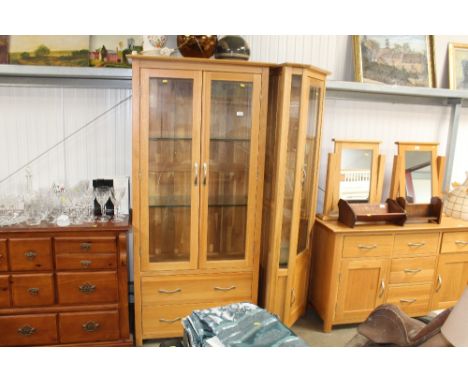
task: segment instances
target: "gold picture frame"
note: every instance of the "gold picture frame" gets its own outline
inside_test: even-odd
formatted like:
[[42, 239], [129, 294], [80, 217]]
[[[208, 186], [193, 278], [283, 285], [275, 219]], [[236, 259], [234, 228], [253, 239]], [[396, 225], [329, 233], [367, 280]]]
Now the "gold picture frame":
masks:
[[[464, 43], [450, 43], [448, 51], [449, 51], [449, 88], [454, 90], [467, 89], [468, 91], [468, 44]], [[463, 55], [459, 53], [464, 53]]]
[[[355, 80], [360, 82], [408, 86], [431, 87], [436, 87], [434, 40], [432, 35], [410, 36], [386, 36], [354, 35], [353, 40]], [[363, 53], [363, 42], [364, 38], [367, 52]], [[385, 43], [385, 48], [381, 47], [381, 43]], [[388, 75], [390, 71], [393, 75]], [[365, 64], [362, 60], [366, 60]]]

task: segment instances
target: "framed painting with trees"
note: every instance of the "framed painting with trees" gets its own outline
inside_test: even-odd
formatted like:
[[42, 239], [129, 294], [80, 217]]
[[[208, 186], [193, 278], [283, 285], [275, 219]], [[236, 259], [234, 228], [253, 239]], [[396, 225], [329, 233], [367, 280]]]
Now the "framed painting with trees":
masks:
[[450, 89], [464, 90], [468, 90], [468, 44], [458, 43], [449, 43], [449, 81]]
[[360, 35], [353, 37], [354, 55], [355, 77], [357, 81], [369, 83], [386, 84], [406, 86], [435, 87], [434, 53], [434, 44], [432, 36], [424, 35], [417, 36], [379, 35]]

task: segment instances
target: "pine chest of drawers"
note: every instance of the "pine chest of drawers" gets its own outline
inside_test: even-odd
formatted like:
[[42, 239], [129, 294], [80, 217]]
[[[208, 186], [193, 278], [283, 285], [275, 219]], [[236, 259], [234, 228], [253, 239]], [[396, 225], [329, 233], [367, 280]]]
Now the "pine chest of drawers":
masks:
[[365, 225], [349, 228], [338, 222], [317, 220], [314, 228], [313, 255], [309, 296], [309, 301], [324, 321], [324, 330], [329, 332], [334, 324], [356, 323], [364, 321], [374, 308], [383, 303], [395, 304], [411, 316], [425, 315], [431, 310], [448, 308], [455, 305], [468, 283], [468, 222], [451, 218], [444, 217], [441, 224], [408, 224], [403, 227], [388, 225]]
[[63, 228], [44, 225], [33, 227], [17, 226], [0, 229], [0, 346], [31, 346], [35, 345], [50, 346], [58, 345], [85, 346], [102, 345], [100, 346], [131, 345], [132, 341], [129, 331], [128, 298], [127, 235], [130, 225], [126, 222], [83, 225]]

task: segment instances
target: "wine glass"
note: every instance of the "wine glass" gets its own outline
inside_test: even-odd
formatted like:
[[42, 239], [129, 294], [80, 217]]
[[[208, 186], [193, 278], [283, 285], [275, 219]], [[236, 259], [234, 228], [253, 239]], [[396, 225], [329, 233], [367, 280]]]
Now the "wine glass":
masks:
[[116, 213], [114, 215], [114, 221], [119, 222], [125, 221], [124, 220], [120, 214], [120, 205], [124, 195], [125, 195], [126, 191], [127, 190], [123, 187], [114, 187], [112, 190], [111, 195], [111, 199], [114, 205]]
[[106, 210], [105, 206], [110, 196], [111, 192], [110, 193], [110, 188], [106, 186], [100, 186], [102, 187], [97, 187], [95, 190], [95, 196], [97, 201], [101, 208], [101, 218], [98, 220], [101, 222], [107, 222], [108, 218], [106, 216]]

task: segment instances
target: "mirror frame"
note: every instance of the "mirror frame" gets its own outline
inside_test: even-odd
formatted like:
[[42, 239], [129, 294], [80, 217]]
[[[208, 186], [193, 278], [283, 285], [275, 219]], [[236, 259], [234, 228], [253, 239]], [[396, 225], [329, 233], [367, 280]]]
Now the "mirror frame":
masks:
[[[432, 197], [441, 197], [442, 193], [442, 186], [444, 171], [445, 158], [437, 155], [439, 143], [419, 142], [395, 142], [398, 148], [398, 153], [394, 158], [392, 178], [390, 192], [390, 198], [395, 200], [398, 197], [403, 197], [406, 201], [406, 180], [405, 173], [406, 153], [409, 151], [426, 151], [431, 152], [431, 174]], [[420, 204], [429, 204], [427, 203], [417, 203]]]
[[381, 141], [341, 140], [333, 139], [334, 145], [334, 153], [329, 153], [328, 158], [326, 188], [323, 212], [324, 217], [334, 216], [338, 214], [338, 202], [340, 198], [339, 190], [340, 186], [340, 178], [342, 153], [344, 149], [351, 149], [372, 150], [371, 175], [368, 203], [380, 203], [382, 194], [385, 165], [385, 156], [380, 154], [379, 148]]

